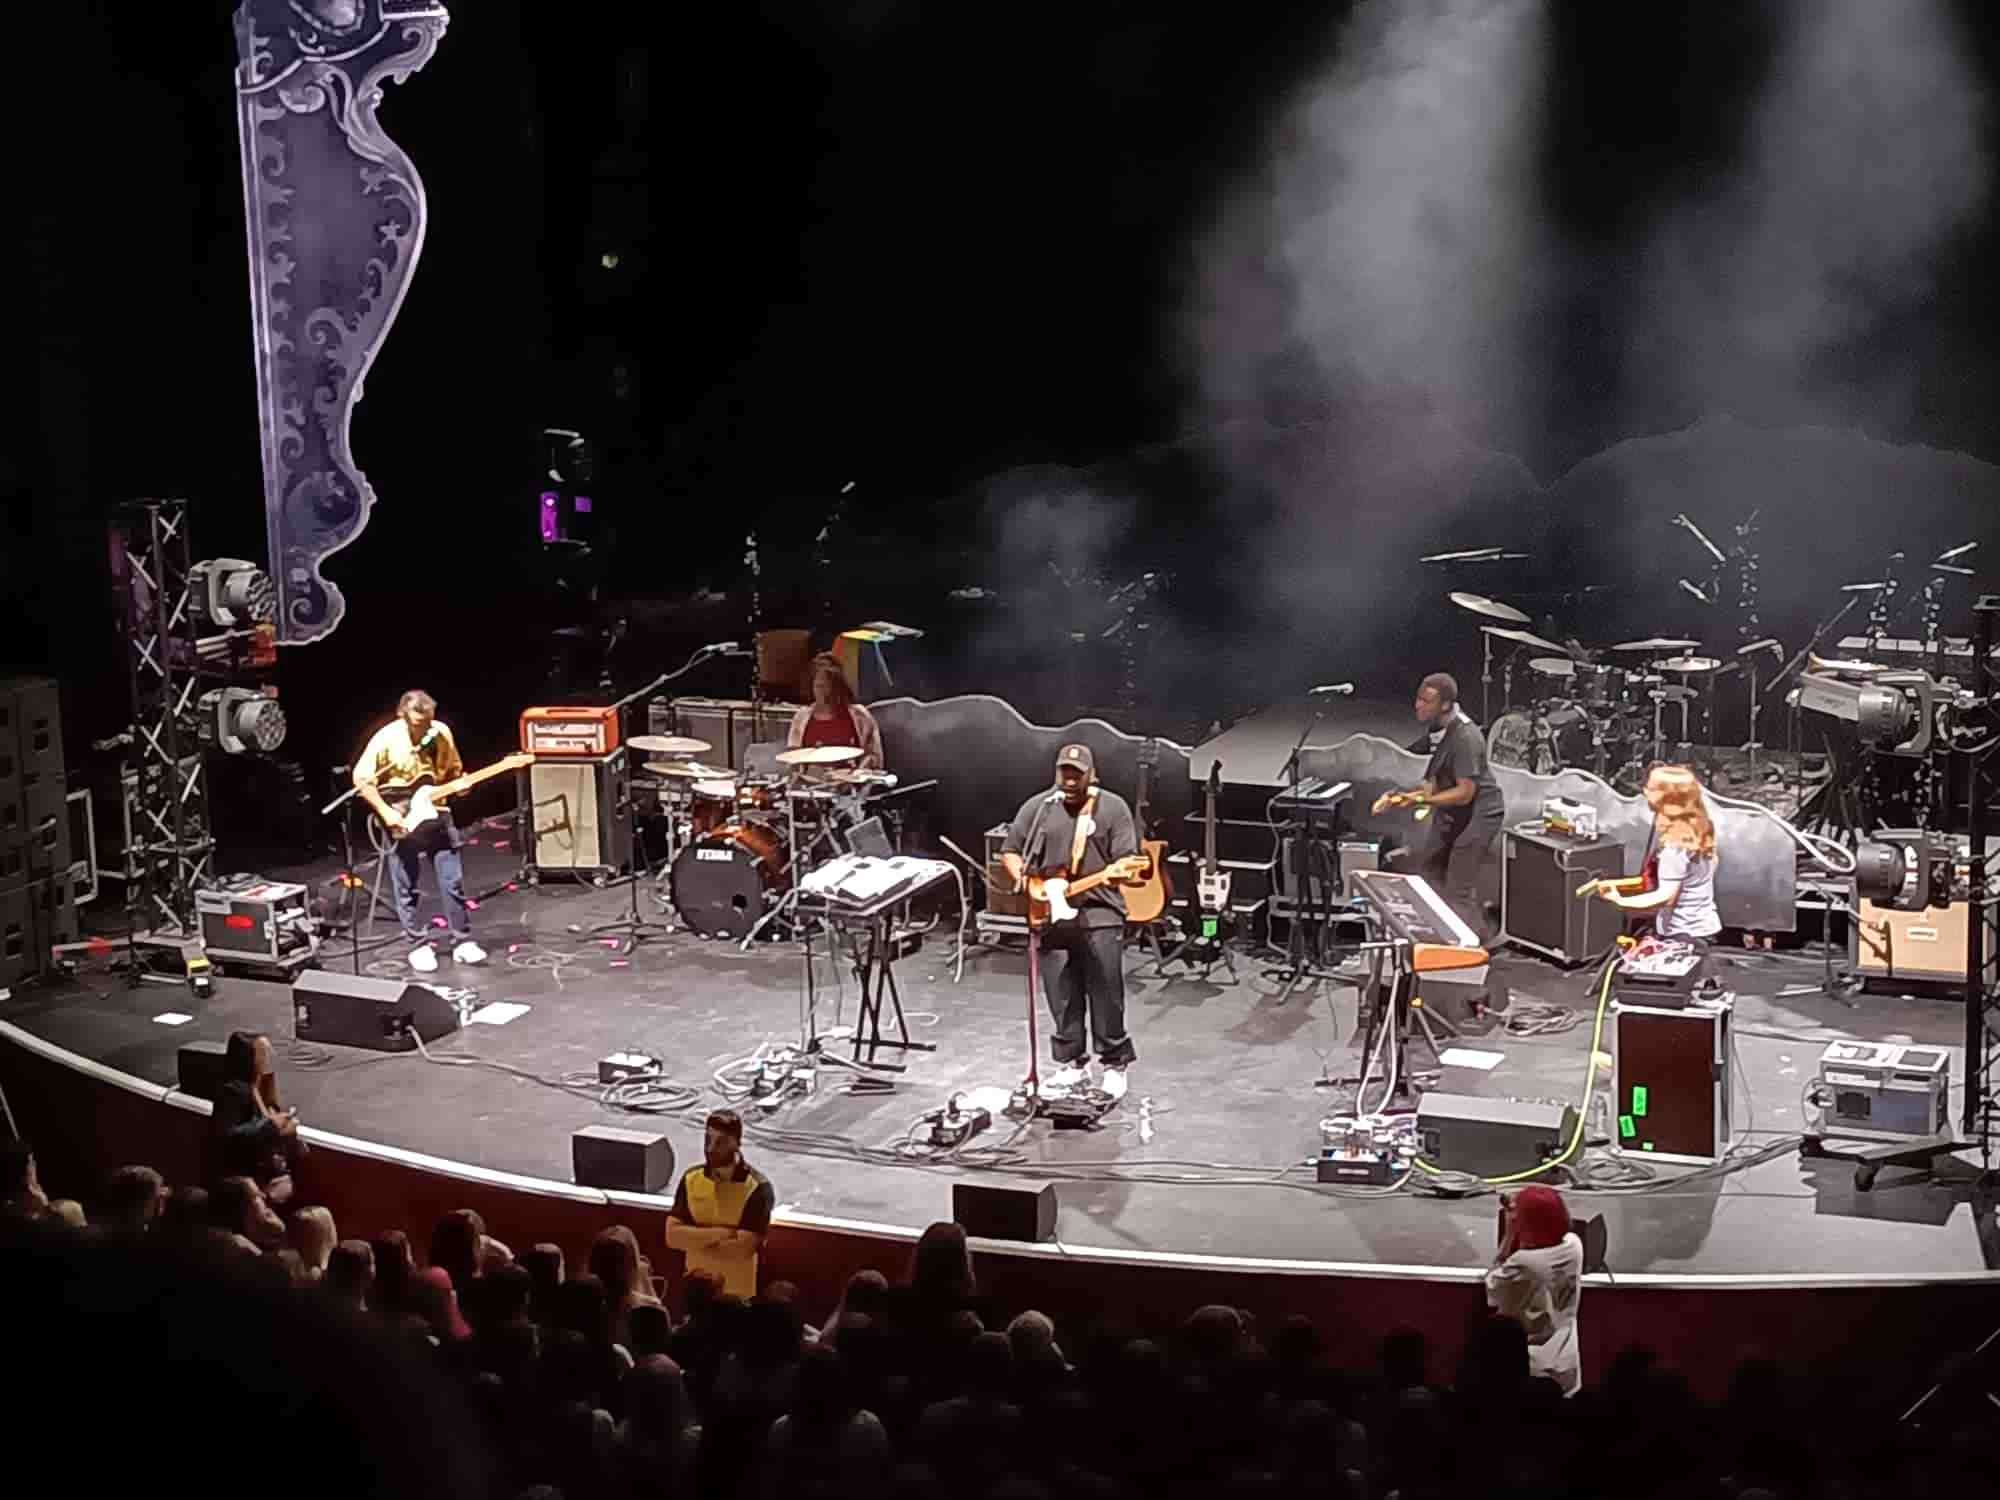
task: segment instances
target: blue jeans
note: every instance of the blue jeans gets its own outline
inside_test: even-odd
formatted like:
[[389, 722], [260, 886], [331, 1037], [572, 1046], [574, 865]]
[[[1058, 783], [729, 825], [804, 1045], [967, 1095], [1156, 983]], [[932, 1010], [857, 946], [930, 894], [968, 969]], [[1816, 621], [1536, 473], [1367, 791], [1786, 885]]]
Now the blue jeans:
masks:
[[428, 932], [417, 920], [421, 897], [418, 885], [421, 859], [428, 853], [432, 858], [441, 897], [454, 943], [471, 939], [469, 907], [465, 895], [458, 833], [448, 811], [393, 844], [388, 862], [397, 915], [404, 934], [414, 944], [427, 940]]

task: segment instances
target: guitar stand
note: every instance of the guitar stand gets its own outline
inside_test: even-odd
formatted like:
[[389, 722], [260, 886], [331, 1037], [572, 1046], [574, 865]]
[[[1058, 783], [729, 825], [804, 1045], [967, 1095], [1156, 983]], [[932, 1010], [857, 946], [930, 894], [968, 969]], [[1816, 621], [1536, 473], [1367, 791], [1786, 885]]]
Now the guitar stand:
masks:
[[[1226, 968], [1230, 984], [1240, 983], [1228, 942], [1220, 937], [1210, 938], [1197, 930], [1187, 936], [1169, 952], [1158, 957], [1151, 970], [1139, 977], [1169, 977], [1166, 966], [1176, 963], [1184, 964], [1190, 971], [1199, 968], [1199, 978], [1206, 982], [1212, 968], [1219, 962]], [[1196, 951], [1196, 956], [1188, 956], [1191, 949]]]

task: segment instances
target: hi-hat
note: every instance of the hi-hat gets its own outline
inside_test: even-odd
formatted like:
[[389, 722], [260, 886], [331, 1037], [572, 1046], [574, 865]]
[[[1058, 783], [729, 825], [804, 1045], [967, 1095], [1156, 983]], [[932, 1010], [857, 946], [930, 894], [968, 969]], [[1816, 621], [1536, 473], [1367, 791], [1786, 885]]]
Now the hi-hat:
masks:
[[1575, 663], [1566, 657], [1537, 657], [1529, 660], [1528, 665], [1535, 672], [1552, 677], [1567, 678], [1574, 675]]
[[1612, 649], [1618, 651], [1651, 652], [1673, 652], [1690, 650], [1698, 647], [1700, 643], [1694, 639], [1654, 637], [1617, 644]]
[[1565, 649], [1559, 644], [1528, 631], [1503, 627], [1484, 626], [1480, 628], [1487, 634], [1551, 652], [1561, 652]]
[[859, 747], [825, 745], [800, 747], [779, 752], [776, 757], [778, 763], [790, 766], [825, 765], [837, 765], [860, 759], [863, 753]]
[[1715, 670], [1722, 664], [1718, 659], [1698, 656], [1680, 656], [1662, 660], [1655, 664], [1662, 671], [1684, 674], [1694, 674], [1710, 672]]
[[1487, 597], [1465, 592], [1453, 591], [1448, 596], [1453, 603], [1474, 613], [1513, 624], [1524, 625], [1531, 623], [1531, 617], [1513, 607]]
[[692, 756], [708, 752], [713, 748], [710, 742], [692, 737], [673, 735], [648, 735], [632, 736], [627, 742], [632, 748], [650, 754], [670, 756]]

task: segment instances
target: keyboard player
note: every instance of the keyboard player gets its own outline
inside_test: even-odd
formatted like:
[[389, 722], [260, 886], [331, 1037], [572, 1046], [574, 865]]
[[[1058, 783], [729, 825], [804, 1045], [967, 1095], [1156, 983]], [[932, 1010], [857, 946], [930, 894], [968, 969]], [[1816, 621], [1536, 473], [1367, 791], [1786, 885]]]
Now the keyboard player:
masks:
[[1417, 844], [1411, 870], [1429, 882], [1482, 942], [1490, 929], [1477, 888], [1482, 864], [1504, 821], [1504, 799], [1492, 771], [1483, 734], [1459, 709], [1457, 681], [1447, 673], [1433, 673], [1423, 679], [1414, 698], [1415, 717], [1436, 737], [1424, 778], [1415, 788], [1385, 792], [1372, 807], [1377, 816], [1394, 809], [1408, 809], [1420, 823], [1429, 822], [1429, 836]]

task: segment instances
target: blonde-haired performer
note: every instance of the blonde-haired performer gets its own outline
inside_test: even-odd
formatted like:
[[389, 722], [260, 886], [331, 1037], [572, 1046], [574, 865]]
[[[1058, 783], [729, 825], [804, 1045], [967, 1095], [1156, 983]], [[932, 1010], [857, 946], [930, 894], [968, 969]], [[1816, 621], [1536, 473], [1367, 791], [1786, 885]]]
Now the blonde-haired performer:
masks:
[[1626, 911], [1654, 914], [1654, 931], [1659, 938], [1709, 942], [1723, 926], [1714, 894], [1718, 859], [1715, 829], [1700, 782], [1689, 767], [1663, 764], [1651, 768], [1643, 792], [1654, 817], [1648, 868], [1650, 888], [1627, 895], [1611, 887], [1600, 887], [1597, 895]]

